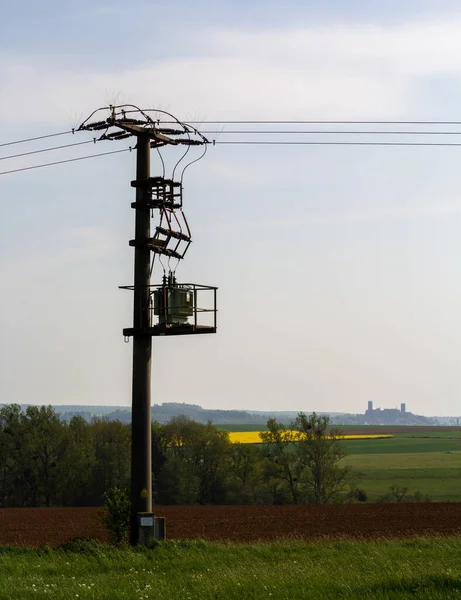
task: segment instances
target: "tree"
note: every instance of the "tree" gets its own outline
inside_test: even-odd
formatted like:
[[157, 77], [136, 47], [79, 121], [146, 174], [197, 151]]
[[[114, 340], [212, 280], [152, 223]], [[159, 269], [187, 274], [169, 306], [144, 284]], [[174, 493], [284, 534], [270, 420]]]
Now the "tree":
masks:
[[131, 442], [130, 425], [125, 424], [118, 420], [112, 421], [105, 419], [94, 418], [91, 424], [93, 437], [94, 451], [94, 460], [92, 474], [92, 489], [95, 496], [95, 500], [98, 504], [102, 501], [104, 492], [108, 489], [119, 488], [124, 490], [129, 489], [130, 477], [130, 452]]
[[301, 500], [301, 493], [302, 477], [305, 466], [298, 458], [295, 448], [299, 438], [299, 434], [291, 429], [287, 429], [283, 423], [279, 423], [275, 418], [271, 418], [267, 422], [268, 431], [260, 433], [260, 437], [265, 446], [265, 455], [268, 462], [268, 476], [277, 481], [282, 481], [286, 487], [290, 496], [289, 501], [296, 504]]
[[331, 429], [327, 431], [329, 424], [329, 417], [318, 415], [315, 412], [308, 416], [300, 412], [292, 427], [299, 432], [296, 448], [296, 455], [303, 468], [303, 485], [307, 492], [307, 497], [310, 502], [318, 504], [324, 504], [337, 500], [348, 483], [350, 468], [346, 466], [341, 466], [340, 462], [347, 454], [342, 443], [342, 433], [337, 429]]
[[230, 443], [228, 433], [219, 430], [210, 422], [203, 424], [194, 421], [184, 416], [173, 417], [164, 427], [165, 437], [168, 446], [167, 461], [161, 470], [158, 483], [158, 495], [163, 496], [162, 485], [166, 485], [170, 490], [170, 494], [177, 486], [176, 497], [181, 497], [183, 502], [205, 504], [223, 502], [225, 495], [225, 484], [226, 466], [230, 449]]
[[51, 406], [28, 406], [25, 412], [20, 417], [22, 439], [19, 454], [19, 466], [25, 489], [28, 493], [27, 504], [33, 506], [51, 506], [59, 503], [60, 492], [63, 482], [63, 473], [62, 464], [66, 453], [68, 441], [67, 424], [61, 421], [57, 414]]
[[93, 428], [81, 415], [74, 415], [71, 419], [68, 426], [68, 444], [66, 453], [61, 464], [64, 472], [61, 494], [61, 503], [65, 506], [93, 506], [100, 503], [101, 499], [99, 487], [96, 495], [92, 483], [92, 473], [96, 462], [94, 443]]
[[258, 446], [248, 444], [236, 443], [232, 445], [229, 457], [229, 471], [232, 477], [232, 486], [233, 490], [232, 499], [232, 503], [245, 504], [252, 504], [259, 501], [261, 494], [261, 486], [264, 480], [264, 473], [262, 467], [264, 456], [262, 451]]
[[20, 505], [20, 499], [22, 491], [17, 485], [20, 478], [19, 469], [19, 457], [21, 434], [21, 407], [16, 404], [3, 406], [0, 410], [0, 507], [12, 506], [16, 506]]

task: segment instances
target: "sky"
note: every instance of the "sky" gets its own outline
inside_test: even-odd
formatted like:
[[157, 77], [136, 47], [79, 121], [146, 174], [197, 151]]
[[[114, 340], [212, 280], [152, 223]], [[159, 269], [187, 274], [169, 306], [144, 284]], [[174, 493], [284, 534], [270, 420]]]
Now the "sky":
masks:
[[[126, 142], [106, 142], [6, 160], [11, 154], [92, 139], [84, 132], [21, 145], [1, 146], [8, 142], [76, 128], [94, 109], [115, 102], [171, 111], [182, 120], [461, 120], [461, 10], [458, 2], [439, 0], [340, 1], [228, 2], [47, 2], [0, 0], [0, 273], [2, 284], [0, 303], [0, 402], [130, 406], [132, 343], [125, 344], [121, 328], [131, 326], [132, 294], [117, 287], [132, 283], [133, 253], [127, 242], [133, 237], [134, 152], [3, 175], [7, 170], [127, 147]], [[409, 412], [427, 415], [460, 415], [461, 280], [458, 275], [461, 249], [461, 147], [248, 146], [216, 144], [186, 172], [183, 205], [195, 239], [177, 274], [180, 280], [219, 286], [218, 334], [153, 339], [152, 402], [187, 402], [220, 409], [364, 412], [368, 400], [382, 408], [393, 408], [405, 401]], [[223, 142], [231, 126], [213, 127], [207, 137]], [[160, 171], [160, 160], [152, 154], [152, 172]]]

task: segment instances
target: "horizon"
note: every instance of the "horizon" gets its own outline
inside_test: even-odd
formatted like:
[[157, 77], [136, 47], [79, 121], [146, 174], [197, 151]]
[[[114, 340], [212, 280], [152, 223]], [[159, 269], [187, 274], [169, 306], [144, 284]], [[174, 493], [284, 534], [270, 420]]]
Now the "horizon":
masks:
[[[220, 411], [239, 412], [251, 414], [268, 414], [277, 413], [286, 414], [291, 413], [295, 414], [301, 412], [308, 414], [314, 413], [329, 415], [329, 414], [338, 415], [364, 415], [365, 411], [361, 412], [341, 411], [333, 411], [297, 409], [286, 409], [282, 410], [278, 409], [253, 409], [204, 407], [197, 404], [192, 404], [185, 402], [175, 402], [170, 401], [159, 403], [152, 402], [151, 407], [160, 407], [164, 405], [175, 405], [179, 406], [184, 405], [194, 407], [206, 411]], [[63, 408], [69, 407], [76, 408], [103, 408], [119, 410], [131, 410], [131, 406], [122, 405], [84, 404], [61, 404], [57, 403], [53, 404], [19, 403], [0, 403], [0, 406], [5, 406], [9, 404], [18, 404], [21, 406], [47, 406]], [[406, 410], [406, 414], [411, 414], [415, 416], [422, 416], [430, 418], [461, 418], [461, 415], [451, 414], [426, 414], [416, 413], [410, 410]], [[400, 412], [400, 407], [389, 407], [373, 406], [373, 410], [396, 410]]]

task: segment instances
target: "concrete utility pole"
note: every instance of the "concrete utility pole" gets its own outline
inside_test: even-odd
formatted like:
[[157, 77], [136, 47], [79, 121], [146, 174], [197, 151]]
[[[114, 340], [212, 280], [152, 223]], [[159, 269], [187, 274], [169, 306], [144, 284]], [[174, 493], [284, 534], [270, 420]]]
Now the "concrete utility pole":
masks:
[[[131, 467], [131, 533], [130, 540], [132, 544], [138, 544], [138, 513], [152, 513], [151, 402], [151, 369], [152, 337], [141, 333], [150, 327], [151, 313], [149, 309], [150, 297], [150, 283], [151, 253], [145, 242], [150, 236], [150, 227], [149, 190], [147, 186], [136, 187], [134, 270], [133, 347], [132, 396], [132, 444]], [[147, 181], [150, 176], [150, 145], [151, 139], [149, 135], [137, 135], [137, 157], [136, 178], [137, 182]]]
[[[120, 287], [134, 291], [133, 326], [122, 330], [126, 338], [133, 337], [131, 496], [131, 521], [130, 540], [132, 544], [144, 543], [150, 537], [164, 538], [165, 533], [164, 520], [152, 514], [151, 376], [152, 336], [216, 333], [216, 288], [195, 284], [181, 284], [176, 281], [175, 272], [169, 268], [168, 277], [163, 267], [162, 284], [151, 286], [151, 275], [154, 264], [152, 257], [159, 255], [179, 261], [183, 259], [192, 241], [189, 227], [182, 208], [182, 182], [185, 169], [205, 154], [207, 141], [195, 128], [179, 121], [171, 114], [156, 110], [144, 110], [132, 105], [99, 108], [80, 126], [78, 130], [105, 131], [98, 140], [119, 140], [130, 137], [136, 137], [136, 180], [131, 183], [136, 189], [136, 201], [131, 205], [135, 210], [135, 239], [130, 241], [130, 246], [134, 247], [134, 285]], [[166, 177], [164, 159], [162, 176], [150, 177], [150, 150], [172, 145], [188, 147], [176, 164], [170, 178]], [[189, 151], [190, 146], [203, 146], [204, 150], [201, 156], [185, 165], [179, 178], [174, 179], [176, 169]], [[199, 306], [198, 293], [212, 293], [212, 305]], [[97, 121], [93, 120], [94, 115], [102, 111], [106, 112], [105, 119]], [[155, 214], [158, 221], [152, 236], [151, 221]], [[198, 323], [201, 317], [209, 317], [208, 323]], [[158, 316], [158, 323], [153, 323], [153, 315]]]

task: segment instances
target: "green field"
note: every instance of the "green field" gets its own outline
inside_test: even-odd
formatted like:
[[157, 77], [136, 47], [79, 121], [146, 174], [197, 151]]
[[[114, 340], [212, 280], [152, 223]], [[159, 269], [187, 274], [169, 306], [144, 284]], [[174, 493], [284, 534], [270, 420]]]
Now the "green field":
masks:
[[421, 438], [404, 438], [402, 434], [393, 438], [381, 439], [355, 440], [346, 440], [343, 442], [349, 454], [401, 454], [436, 453], [461, 452], [461, 439], [433, 438], [435, 437]]
[[32, 550], [0, 548], [0, 600], [90, 599], [99, 600], [135, 599], [194, 600], [267, 600], [323, 600], [337, 597], [345, 600], [370, 599], [392, 600], [397, 599], [447, 600], [460, 597], [461, 591], [461, 538], [439, 537], [397, 541], [359, 542], [276, 543], [253, 545], [223, 545], [200, 542], [163, 542], [153, 549], [119, 549], [94, 543], [81, 544], [79, 552], [66, 552], [62, 550]]
[[[429, 427], [424, 431], [402, 431], [402, 427], [396, 426], [369, 427], [359, 426], [346, 426], [352, 434], [354, 429], [364, 432], [368, 429], [372, 432], [391, 433], [395, 437], [387, 439], [347, 440], [343, 442], [348, 454], [345, 462], [353, 467], [355, 484], [366, 491], [369, 501], [376, 501], [389, 490], [392, 485], [408, 488], [408, 493], [420, 492], [434, 501], [461, 501], [461, 430], [454, 431], [439, 429], [432, 431]], [[219, 426], [228, 431], [256, 431], [265, 429], [256, 425], [241, 426], [237, 425]]]
[[461, 501], [461, 440], [459, 432], [441, 432], [396, 433], [394, 438], [378, 440], [352, 440], [343, 442], [349, 454], [345, 460], [353, 468], [357, 485], [366, 491], [369, 501], [377, 501], [392, 485], [408, 488], [409, 493], [419, 492], [435, 501]]

